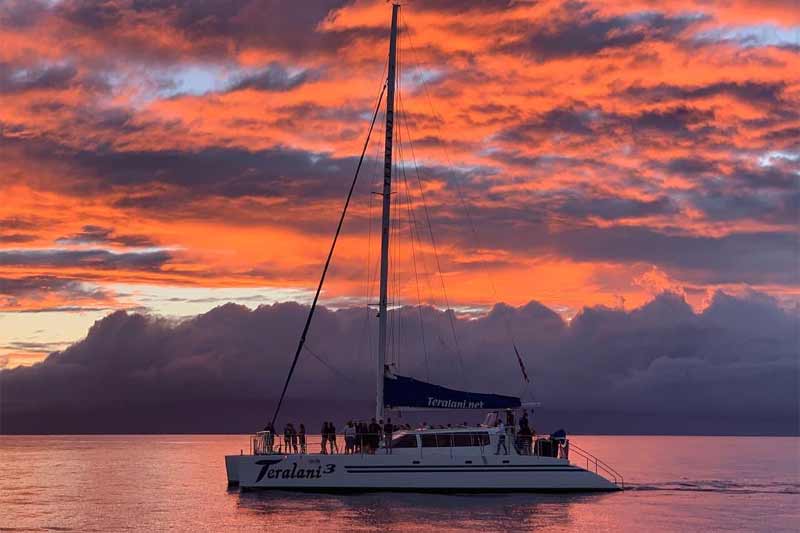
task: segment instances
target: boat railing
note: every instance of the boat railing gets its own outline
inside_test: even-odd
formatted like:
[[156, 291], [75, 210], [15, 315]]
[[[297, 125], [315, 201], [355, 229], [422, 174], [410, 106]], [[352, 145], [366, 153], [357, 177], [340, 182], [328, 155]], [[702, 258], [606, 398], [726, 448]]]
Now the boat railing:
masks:
[[332, 440], [330, 437], [323, 439], [320, 434], [306, 434], [303, 440], [298, 434], [287, 440], [283, 434], [274, 434], [268, 431], [261, 431], [251, 435], [250, 440], [250, 453], [254, 455], [285, 454], [338, 454], [351, 453], [355, 454], [390, 453], [391, 446], [387, 446], [383, 434], [375, 434], [363, 433], [354, 438], [349, 449], [345, 435], [337, 434]]
[[624, 490], [624, 480], [623, 476], [606, 463], [584, 449], [569, 441], [565, 441], [564, 447], [567, 454], [568, 459], [570, 454], [574, 459], [576, 455], [580, 458], [573, 463], [582, 467], [585, 461], [586, 470], [593, 471], [598, 475], [602, 472], [607, 477], [611, 479], [614, 483]]
[[[337, 434], [333, 440], [329, 438], [324, 439], [318, 434], [306, 434], [304, 440], [298, 435], [287, 440], [283, 434], [275, 434], [268, 431], [260, 431], [250, 436], [250, 453], [254, 455], [285, 454], [340, 454], [347, 453], [364, 455], [379, 453], [392, 453], [393, 449], [382, 434], [362, 433], [353, 438], [349, 447], [345, 435]], [[450, 436], [454, 434], [430, 433], [418, 433], [422, 439], [422, 446], [402, 446], [397, 449], [418, 451], [420, 457], [424, 455], [424, 450], [448, 450], [451, 456], [456, 455], [454, 451], [467, 446], [480, 447], [481, 455], [485, 455], [490, 448], [490, 437], [486, 431], [466, 432], [460, 431], [457, 438]], [[396, 439], [402, 430], [395, 434]], [[428, 441], [432, 436], [434, 443]]]
[[[250, 436], [250, 453], [255, 455], [284, 454], [341, 454], [346, 453], [362, 455], [392, 453], [393, 449], [380, 434], [360, 434], [353, 438], [349, 447], [344, 435], [338, 433], [332, 441], [331, 437], [324, 439], [318, 434], [306, 434], [303, 440], [299, 434], [292, 438], [287, 439], [283, 434], [274, 434], [268, 431], [260, 431]], [[506, 436], [506, 451], [520, 455], [558, 458], [568, 460], [570, 451], [574, 449], [576, 454], [587, 461], [587, 470], [590, 466], [596, 471], [607, 470], [611, 477], [621, 480], [621, 476], [609, 466], [584, 450], [573, 445], [566, 440], [543, 437], [517, 438], [511, 431]], [[458, 450], [468, 446], [480, 448], [480, 455], [489, 455], [499, 451], [499, 448], [486, 431], [444, 433], [438, 432], [427, 433], [423, 431], [419, 433], [421, 439], [420, 446], [404, 446], [397, 448], [404, 450], [415, 450], [421, 458], [427, 453], [446, 451], [451, 457], [458, 456]]]

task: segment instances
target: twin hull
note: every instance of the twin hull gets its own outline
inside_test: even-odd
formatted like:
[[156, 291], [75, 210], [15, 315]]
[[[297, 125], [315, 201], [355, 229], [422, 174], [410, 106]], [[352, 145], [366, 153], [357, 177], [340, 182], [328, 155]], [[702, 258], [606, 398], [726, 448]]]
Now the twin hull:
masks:
[[471, 458], [442, 456], [419, 458], [400, 455], [350, 455], [293, 454], [289, 455], [239, 455], [225, 456], [229, 485], [239, 485], [241, 489], [324, 490], [394, 490], [513, 491], [605, 491], [619, 490], [617, 486], [601, 476], [571, 464], [566, 460], [546, 457], [509, 455], [488, 455]]

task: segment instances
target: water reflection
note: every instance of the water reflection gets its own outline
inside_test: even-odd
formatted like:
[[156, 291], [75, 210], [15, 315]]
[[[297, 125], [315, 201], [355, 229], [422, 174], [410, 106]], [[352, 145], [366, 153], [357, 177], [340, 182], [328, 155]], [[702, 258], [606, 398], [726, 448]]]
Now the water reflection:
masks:
[[796, 531], [800, 518], [800, 481], [798, 457], [800, 438], [576, 437], [581, 446], [591, 450], [623, 472], [630, 490], [621, 493], [579, 494], [423, 494], [383, 492], [342, 495], [280, 492], [245, 492], [227, 488], [223, 455], [239, 452], [247, 436], [156, 436], [0, 437], [0, 530], [143, 531], [321, 531], [521, 531], [554, 532], [747, 530]]
[[300, 515], [306, 523], [312, 522], [334, 524], [347, 530], [389, 528], [393, 530], [413, 531], [419, 529], [440, 531], [453, 530], [529, 530], [552, 524], [569, 529], [580, 516], [579, 507], [599, 505], [605, 499], [613, 498], [615, 494], [508, 494], [486, 495], [462, 494], [421, 494], [384, 492], [340, 495], [323, 493], [306, 493], [298, 494], [280, 491], [243, 492], [238, 497], [238, 507], [244, 511], [263, 516], [270, 521]]

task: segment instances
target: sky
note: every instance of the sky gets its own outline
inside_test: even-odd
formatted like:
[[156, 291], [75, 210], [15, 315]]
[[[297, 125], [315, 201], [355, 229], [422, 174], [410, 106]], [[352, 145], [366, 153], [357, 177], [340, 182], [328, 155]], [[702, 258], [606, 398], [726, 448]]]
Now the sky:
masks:
[[[648, 1], [565, 2], [414, 0], [401, 9], [399, 121], [396, 126], [392, 304], [454, 310], [461, 321], [485, 317], [497, 304], [546, 306], [567, 327], [588, 312], [615, 312], [630, 316], [661, 298], [679, 297], [697, 322], [722, 297], [746, 306], [758, 301], [783, 317], [796, 317], [800, 293], [797, 234], [800, 193], [800, 11], [796, 0]], [[301, 4], [270, 0], [95, 0], [0, 0], [0, 217], [0, 369], [32, 365], [86, 337], [93, 324], [118, 311], [152, 320], [192, 320], [229, 301], [249, 308], [310, 301], [360, 152], [385, 72], [390, 8], [384, 1], [310, 0]], [[321, 302], [332, 312], [374, 303], [376, 267], [383, 126], [379, 118]]]

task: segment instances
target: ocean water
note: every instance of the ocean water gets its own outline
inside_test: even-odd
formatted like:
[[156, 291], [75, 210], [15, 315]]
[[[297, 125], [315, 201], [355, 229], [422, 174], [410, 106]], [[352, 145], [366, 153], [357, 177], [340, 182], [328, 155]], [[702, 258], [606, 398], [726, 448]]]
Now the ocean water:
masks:
[[628, 490], [616, 494], [520, 494], [472, 495], [369, 493], [352, 495], [298, 494], [283, 492], [238, 492], [227, 487], [223, 456], [248, 448], [248, 436], [0, 436], [0, 531], [322, 531], [537, 531], [541, 532], [668, 531], [800, 531], [800, 438], [711, 437], [573, 436], [572, 441], [608, 462], [624, 475]]

